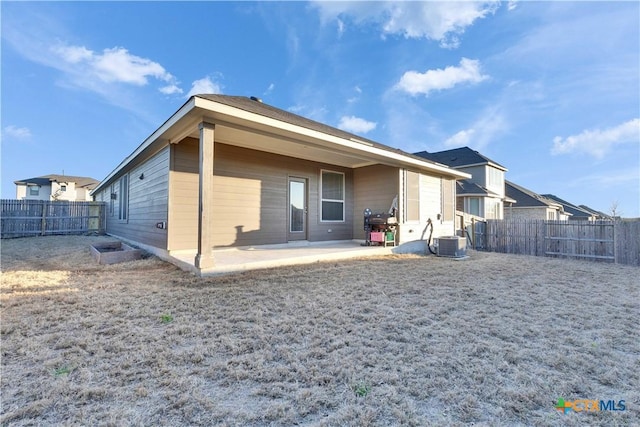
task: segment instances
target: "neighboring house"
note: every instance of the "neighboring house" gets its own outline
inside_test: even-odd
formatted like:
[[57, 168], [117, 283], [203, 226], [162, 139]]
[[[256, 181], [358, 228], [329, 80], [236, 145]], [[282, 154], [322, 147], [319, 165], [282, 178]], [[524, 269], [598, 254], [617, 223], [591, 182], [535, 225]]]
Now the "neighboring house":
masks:
[[612, 220], [611, 216], [604, 213], [600, 211], [595, 210], [585, 205], [579, 205], [579, 207], [586, 211], [591, 213], [595, 218], [597, 220]]
[[589, 211], [578, 206], [572, 204], [554, 195], [550, 194], [542, 194], [542, 197], [549, 199], [561, 204], [565, 212], [571, 214], [571, 220], [594, 221], [598, 219], [598, 215], [596, 215]]
[[509, 181], [505, 181], [506, 195], [511, 199], [515, 200], [514, 204], [509, 202], [505, 208], [505, 219], [527, 219], [550, 220], [566, 220], [570, 218], [571, 214], [564, 211], [562, 204], [550, 199], [544, 197], [532, 191], [517, 185]]
[[503, 219], [505, 196], [505, 173], [508, 169], [467, 146], [455, 149], [431, 153], [424, 151], [415, 154], [438, 163], [446, 165], [460, 171], [471, 174], [471, 178], [467, 180], [460, 180], [457, 184], [457, 202], [456, 207], [458, 211], [486, 219]]
[[213, 248], [287, 243], [295, 241], [365, 240], [363, 211], [368, 208], [375, 212], [387, 212], [397, 196], [397, 243], [424, 248], [428, 221], [434, 225], [434, 237], [453, 234], [455, 217], [455, 180], [470, 178], [468, 174], [456, 170], [268, 105], [255, 98], [220, 95], [194, 95], [93, 190], [94, 199], [108, 203], [107, 233], [131, 242], [169, 261], [177, 254], [194, 252], [194, 268], [201, 274], [214, 266]]
[[22, 200], [55, 200], [78, 201], [89, 201], [93, 200], [90, 193], [97, 185], [99, 181], [89, 177], [84, 177], [52, 174], [29, 179], [14, 181], [16, 185], [16, 198]]

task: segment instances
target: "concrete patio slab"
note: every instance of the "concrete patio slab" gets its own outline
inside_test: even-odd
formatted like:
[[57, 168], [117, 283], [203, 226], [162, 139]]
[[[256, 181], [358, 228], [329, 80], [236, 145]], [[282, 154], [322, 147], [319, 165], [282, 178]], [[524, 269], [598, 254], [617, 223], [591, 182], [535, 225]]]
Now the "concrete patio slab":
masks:
[[[387, 255], [396, 252], [394, 247], [370, 246], [362, 246], [360, 241], [307, 242], [303, 241], [284, 244], [228, 248], [217, 248], [213, 250], [215, 267], [201, 271], [201, 276], [211, 276], [259, 269], [312, 263], [320, 261], [329, 261], [371, 256]], [[198, 273], [194, 265], [195, 251], [171, 253], [172, 261], [182, 269]]]

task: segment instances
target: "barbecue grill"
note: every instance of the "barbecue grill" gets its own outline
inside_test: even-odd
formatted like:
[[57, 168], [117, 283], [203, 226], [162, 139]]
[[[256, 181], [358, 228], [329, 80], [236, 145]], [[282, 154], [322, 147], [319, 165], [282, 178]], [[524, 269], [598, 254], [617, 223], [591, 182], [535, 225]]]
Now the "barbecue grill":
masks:
[[386, 246], [389, 245], [395, 245], [397, 223], [397, 219], [395, 215], [395, 209], [392, 209], [392, 213], [374, 213], [368, 208], [364, 210], [364, 228], [366, 235], [365, 246], [376, 245]]

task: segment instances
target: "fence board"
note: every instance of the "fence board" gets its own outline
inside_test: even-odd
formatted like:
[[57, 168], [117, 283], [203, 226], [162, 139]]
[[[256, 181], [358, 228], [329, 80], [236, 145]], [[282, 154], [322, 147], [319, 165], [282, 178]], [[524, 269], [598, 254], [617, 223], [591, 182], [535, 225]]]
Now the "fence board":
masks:
[[1, 199], [0, 204], [0, 238], [10, 238], [40, 235], [67, 234], [82, 234], [90, 232], [105, 233], [105, 203], [101, 202], [48, 201], [34, 200], [17, 200]]
[[473, 245], [475, 249], [495, 252], [543, 256], [565, 257], [640, 266], [640, 220], [600, 221], [593, 222], [583, 221], [504, 220], [489, 220], [475, 223], [473, 229], [469, 231], [473, 236]]

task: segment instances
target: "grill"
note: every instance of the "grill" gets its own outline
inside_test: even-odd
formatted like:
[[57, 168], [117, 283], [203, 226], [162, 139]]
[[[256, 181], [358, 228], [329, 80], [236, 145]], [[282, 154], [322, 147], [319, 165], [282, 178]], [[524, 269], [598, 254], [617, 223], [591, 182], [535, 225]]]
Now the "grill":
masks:
[[364, 214], [364, 228], [366, 236], [365, 246], [377, 245], [384, 246], [396, 244], [396, 235], [397, 219], [395, 216], [395, 209], [390, 213], [374, 213], [369, 209], [365, 209]]

